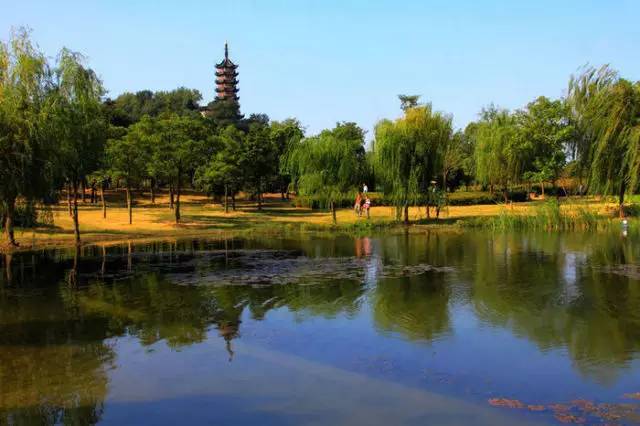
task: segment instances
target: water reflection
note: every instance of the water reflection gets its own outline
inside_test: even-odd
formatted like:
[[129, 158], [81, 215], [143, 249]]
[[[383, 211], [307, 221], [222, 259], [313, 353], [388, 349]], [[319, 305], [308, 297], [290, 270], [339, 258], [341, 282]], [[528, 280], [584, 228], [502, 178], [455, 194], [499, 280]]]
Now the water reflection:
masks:
[[[342, 320], [361, 319], [402, 348], [402, 340], [431, 345], [452, 340], [462, 330], [456, 329], [457, 312], [467, 309], [478, 323], [535, 344], [540, 352], [563, 350], [583, 379], [602, 385], [614, 385], [624, 373], [632, 371], [640, 348], [640, 283], [637, 277], [640, 249], [632, 238], [620, 239], [619, 235], [440, 233], [413, 235], [407, 233], [374, 238], [313, 238], [167, 242], [53, 251], [3, 256], [0, 292], [0, 406], [3, 421], [11, 424], [44, 423], [94, 423], [101, 419], [108, 390], [109, 373], [118, 357], [112, 343], [118, 337], [133, 337], [145, 348], [162, 342], [176, 351], [216, 337], [224, 341], [228, 361], [236, 362], [234, 342], [243, 338], [244, 321], [266, 321], [270, 312], [287, 312], [298, 322], [320, 318], [339, 325]], [[487, 349], [502, 342], [486, 341]]]

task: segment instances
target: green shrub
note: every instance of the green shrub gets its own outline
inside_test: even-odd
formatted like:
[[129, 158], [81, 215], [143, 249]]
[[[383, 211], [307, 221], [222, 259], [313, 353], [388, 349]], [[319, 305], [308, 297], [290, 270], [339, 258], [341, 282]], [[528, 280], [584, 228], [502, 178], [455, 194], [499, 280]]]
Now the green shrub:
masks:
[[475, 191], [471, 191], [469, 192], [456, 192], [448, 194], [448, 201], [449, 205], [454, 206], [474, 205], [493, 204], [496, 202], [495, 196], [490, 194], [489, 192]]
[[51, 207], [47, 205], [37, 205], [33, 202], [18, 202], [16, 204], [13, 219], [13, 223], [15, 227], [28, 228], [32, 228], [41, 225], [49, 226], [53, 225], [53, 213]]

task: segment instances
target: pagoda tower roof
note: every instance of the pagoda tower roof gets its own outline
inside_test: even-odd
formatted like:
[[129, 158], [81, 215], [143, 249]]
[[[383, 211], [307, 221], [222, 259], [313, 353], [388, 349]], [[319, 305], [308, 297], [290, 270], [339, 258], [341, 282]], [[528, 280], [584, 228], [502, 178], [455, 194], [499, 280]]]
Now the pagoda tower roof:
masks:
[[225, 59], [220, 62], [216, 64], [216, 68], [230, 68], [234, 69], [238, 66], [232, 62], [229, 58], [228, 51], [228, 43], [225, 43]]

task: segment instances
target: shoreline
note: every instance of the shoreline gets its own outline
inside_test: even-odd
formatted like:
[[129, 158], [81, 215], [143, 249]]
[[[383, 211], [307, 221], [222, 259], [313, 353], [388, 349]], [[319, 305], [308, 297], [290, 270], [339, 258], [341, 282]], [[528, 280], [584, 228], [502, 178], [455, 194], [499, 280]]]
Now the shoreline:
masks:
[[[267, 201], [261, 211], [253, 202], [239, 200], [237, 210], [226, 213], [220, 204], [213, 204], [204, 196], [194, 195], [186, 197], [181, 207], [183, 217], [180, 224], [176, 224], [167, 199], [160, 196], [153, 205], [146, 200], [139, 200], [133, 211], [133, 224], [128, 224], [128, 210], [121, 204], [110, 204], [107, 210], [107, 219], [102, 218], [101, 206], [81, 203], [79, 210], [81, 237], [80, 246], [99, 245], [114, 245], [130, 242], [173, 240], [193, 238], [213, 238], [235, 236], [251, 233], [284, 235], [288, 232], [304, 233], [364, 235], [376, 232], [413, 232], [450, 231], [463, 232], [469, 229], [541, 229], [534, 226], [546, 226], [540, 219], [551, 221], [558, 219], [548, 214], [548, 204], [542, 201], [507, 204], [451, 206], [443, 210], [439, 219], [427, 219], [425, 207], [410, 207], [411, 224], [407, 225], [395, 220], [395, 208], [388, 206], [372, 206], [370, 219], [356, 216], [351, 208], [337, 209], [337, 224], [332, 224], [330, 212], [292, 206], [290, 202], [273, 199]], [[10, 253], [74, 247], [73, 223], [64, 204], [59, 204], [52, 207], [53, 225], [33, 228], [17, 228], [15, 234], [19, 247], [0, 246], [0, 253]], [[584, 230], [610, 227], [617, 220], [610, 215], [610, 205], [599, 200], [578, 199], [562, 201], [557, 209], [563, 220], [559, 227], [549, 226], [553, 230]], [[581, 214], [588, 209], [592, 221], [581, 227]]]

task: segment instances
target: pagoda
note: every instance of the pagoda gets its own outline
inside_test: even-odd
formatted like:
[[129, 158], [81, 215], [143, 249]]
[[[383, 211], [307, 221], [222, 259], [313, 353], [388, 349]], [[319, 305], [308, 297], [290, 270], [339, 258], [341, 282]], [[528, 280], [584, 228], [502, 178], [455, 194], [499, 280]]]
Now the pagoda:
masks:
[[238, 82], [237, 78], [238, 74], [236, 70], [238, 66], [229, 59], [228, 50], [228, 44], [225, 43], [225, 59], [216, 65], [215, 81], [216, 85], [216, 100], [221, 101], [232, 101], [238, 104], [239, 98], [237, 94], [239, 90], [237, 87]]

